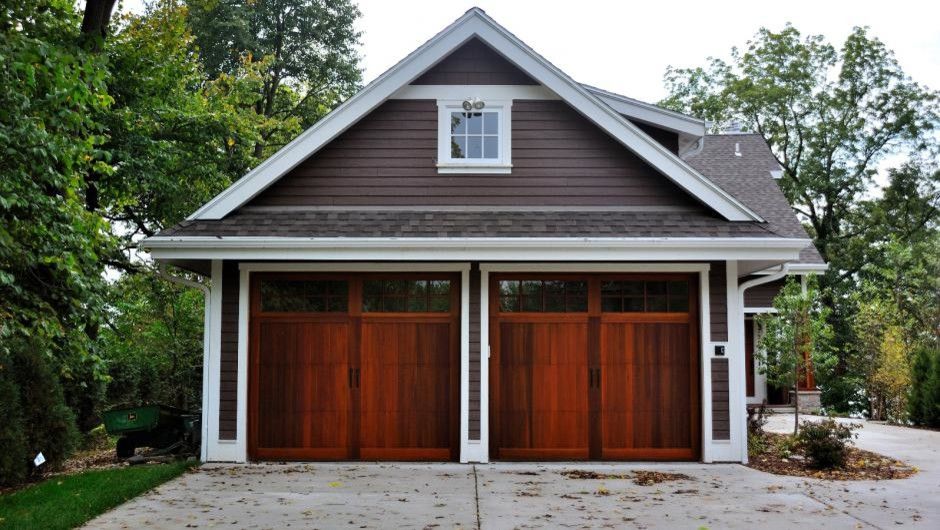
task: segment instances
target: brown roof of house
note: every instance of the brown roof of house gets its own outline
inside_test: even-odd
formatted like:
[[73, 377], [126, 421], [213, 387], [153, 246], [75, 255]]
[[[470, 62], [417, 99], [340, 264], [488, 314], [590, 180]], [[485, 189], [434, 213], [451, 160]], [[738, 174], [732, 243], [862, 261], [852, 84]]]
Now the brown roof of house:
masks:
[[613, 210], [572, 211], [562, 210], [547, 211], [515, 210], [392, 210], [357, 209], [341, 210], [298, 210], [276, 211], [268, 209], [243, 209], [221, 220], [200, 220], [186, 221], [162, 232], [159, 236], [221, 236], [322, 237], [630, 237], [776, 237], [764, 223], [741, 222], [733, 223], [708, 214], [691, 211], [673, 212], [644, 212]]

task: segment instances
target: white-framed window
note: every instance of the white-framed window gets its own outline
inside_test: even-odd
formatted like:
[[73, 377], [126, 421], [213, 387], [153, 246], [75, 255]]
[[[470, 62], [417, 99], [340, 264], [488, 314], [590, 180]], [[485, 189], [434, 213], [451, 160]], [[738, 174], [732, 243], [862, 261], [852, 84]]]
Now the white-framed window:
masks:
[[510, 138], [511, 124], [510, 101], [485, 101], [482, 109], [465, 110], [461, 101], [438, 101], [438, 152], [437, 165], [439, 173], [511, 173], [511, 147]]

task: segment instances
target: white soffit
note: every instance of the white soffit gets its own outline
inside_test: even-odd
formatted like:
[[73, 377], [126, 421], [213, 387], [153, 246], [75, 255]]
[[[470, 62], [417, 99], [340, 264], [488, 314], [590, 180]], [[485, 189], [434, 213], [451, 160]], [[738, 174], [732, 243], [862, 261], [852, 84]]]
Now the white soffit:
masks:
[[296, 138], [192, 214], [188, 219], [221, 219], [250, 200], [278, 179], [321, 148], [391, 96], [467, 41], [476, 36], [582, 114], [682, 188], [728, 220], [735, 221], [763, 221], [758, 215], [643, 132], [612, 108], [551, 64], [477, 8], [473, 8]]

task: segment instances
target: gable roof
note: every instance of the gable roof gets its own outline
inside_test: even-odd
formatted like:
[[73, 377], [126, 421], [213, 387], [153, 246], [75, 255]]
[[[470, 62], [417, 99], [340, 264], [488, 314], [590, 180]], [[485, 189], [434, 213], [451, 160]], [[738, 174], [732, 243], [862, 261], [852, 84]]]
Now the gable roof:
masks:
[[720, 134], [704, 136], [702, 151], [685, 156], [686, 161], [726, 191], [747, 205], [765, 220], [768, 230], [782, 237], [799, 238], [808, 238], [806, 231], [772, 175], [780, 166], [763, 137], [758, 134]]
[[581, 85], [603, 102], [621, 114], [631, 119], [679, 134], [680, 144], [680, 153], [694, 146], [706, 133], [706, 121], [655, 105], [586, 84]]
[[613, 108], [601, 101], [587, 89], [562, 72], [489, 17], [480, 8], [472, 8], [450, 25], [262, 163], [207, 203], [187, 219], [194, 220], [222, 219], [241, 206], [359, 120], [399, 89], [415, 79], [470, 39], [477, 37], [534, 79], [555, 93], [591, 121], [687, 192], [729, 221], [763, 221], [760, 216], [722, 188], [701, 174], [630, 122]]

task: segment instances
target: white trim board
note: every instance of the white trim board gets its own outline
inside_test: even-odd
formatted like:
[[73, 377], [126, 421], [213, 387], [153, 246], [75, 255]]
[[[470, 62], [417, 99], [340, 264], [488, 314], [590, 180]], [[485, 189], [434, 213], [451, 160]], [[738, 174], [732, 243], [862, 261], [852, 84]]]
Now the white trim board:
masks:
[[712, 347], [710, 332], [709, 263], [598, 263], [567, 262], [563, 263], [481, 263], [480, 316], [481, 370], [480, 379], [480, 439], [478, 459], [472, 461], [489, 462], [489, 363], [490, 351], [489, 274], [499, 272], [534, 272], [610, 273], [681, 272], [696, 273], [699, 277], [700, 340], [701, 348], [701, 379], [702, 451], [701, 458], [703, 462], [711, 462], [713, 450], [710, 445], [711, 402], [710, 379], [705, 376]]
[[479, 38], [505, 58], [573, 107], [580, 113], [686, 191], [727, 219], [734, 221], [762, 221], [759, 215], [687, 164], [581, 85], [551, 64], [478, 8], [472, 8], [453, 23], [364, 88], [194, 213], [187, 219], [221, 219], [248, 201], [355, 123], [395, 93], [470, 39]]
[[[247, 462], [247, 422], [248, 400], [247, 389], [250, 274], [254, 272], [461, 272], [460, 363], [460, 462], [476, 461], [474, 457], [478, 453], [477, 442], [469, 440], [469, 285], [470, 263], [370, 263], [356, 262], [350, 263], [335, 262], [331, 263], [239, 263], [238, 363], [237, 439], [233, 441], [219, 441], [225, 444], [224, 448], [211, 450], [209, 461], [228, 461]], [[214, 385], [214, 396], [210, 395], [210, 400], [214, 400], [217, 410], [218, 404], [218, 387]], [[215, 423], [217, 436], [218, 421], [216, 412]], [[221, 262], [213, 262], [218, 264], [221, 279]], [[219, 307], [219, 322], [221, 319], [221, 303]], [[218, 378], [218, 369], [214, 372]]]
[[142, 249], [148, 251], [154, 259], [221, 259], [255, 261], [287, 260], [360, 261], [545, 261], [549, 262], [602, 261], [723, 261], [727, 259], [788, 261], [797, 259], [807, 240], [776, 238], [451, 238], [362, 238], [168, 237], [157, 236], [142, 242]]

